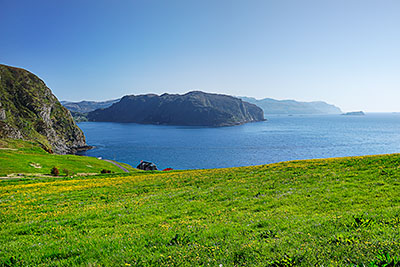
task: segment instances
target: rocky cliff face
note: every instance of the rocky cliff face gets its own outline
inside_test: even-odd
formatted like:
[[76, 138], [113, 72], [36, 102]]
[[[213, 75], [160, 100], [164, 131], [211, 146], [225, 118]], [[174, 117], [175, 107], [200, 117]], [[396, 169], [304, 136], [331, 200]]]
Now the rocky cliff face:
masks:
[[113, 104], [110, 108], [96, 110], [88, 114], [88, 120], [93, 121], [124, 122], [131, 122], [145, 124], [183, 125], [192, 126], [228, 126], [237, 125], [249, 122], [263, 121], [264, 117], [262, 109], [253, 104], [248, 103], [234, 97], [226, 95], [203, 93], [205, 92], [194, 91], [183, 95], [173, 94], [164, 94], [160, 96], [153, 94], [135, 96], [133, 95], [123, 97], [120, 102]]
[[74, 122], [69, 111], [63, 107], [43, 81], [33, 74], [25, 70], [0, 64], [0, 138], [8, 138], [30, 140], [40, 143], [46, 150], [61, 154], [73, 153], [82, 148], [86, 147], [85, 137], [82, 132]]

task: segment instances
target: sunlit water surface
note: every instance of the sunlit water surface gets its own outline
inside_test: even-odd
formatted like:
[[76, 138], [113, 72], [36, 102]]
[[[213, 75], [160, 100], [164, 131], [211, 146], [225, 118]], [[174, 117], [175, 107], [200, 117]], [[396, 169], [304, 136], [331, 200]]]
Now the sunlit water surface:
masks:
[[239, 126], [214, 128], [202, 127], [162, 126], [119, 123], [85, 122], [79, 123], [79, 127], [84, 131], [88, 143], [96, 148], [83, 153], [85, 155], [105, 158], [127, 163], [135, 166], [142, 160], [152, 161], [161, 169], [169, 167], [178, 169], [218, 168], [264, 164], [292, 160], [378, 154], [393, 153], [400, 152], [400, 114], [368, 114], [364, 116], [344, 116], [340, 115], [306, 116], [266, 116], [267, 122], [251, 123]]

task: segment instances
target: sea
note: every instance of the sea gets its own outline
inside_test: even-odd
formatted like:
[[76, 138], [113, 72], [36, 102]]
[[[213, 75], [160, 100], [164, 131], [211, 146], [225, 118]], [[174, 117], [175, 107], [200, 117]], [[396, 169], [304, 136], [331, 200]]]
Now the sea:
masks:
[[178, 169], [198, 169], [234, 167], [266, 164], [294, 160], [367, 155], [395, 153], [400, 153], [400, 114], [394, 113], [368, 113], [364, 116], [326, 115], [266, 115], [267, 121], [228, 127], [197, 127], [179, 126], [145, 125], [131, 123], [85, 122], [79, 123], [79, 127], [83, 130], [88, 144], [94, 146], [93, 149], [80, 153], [87, 156], [98, 157], [127, 163], [135, 167], [143, 160], [155, 163], [159, 169], [169, 168]]

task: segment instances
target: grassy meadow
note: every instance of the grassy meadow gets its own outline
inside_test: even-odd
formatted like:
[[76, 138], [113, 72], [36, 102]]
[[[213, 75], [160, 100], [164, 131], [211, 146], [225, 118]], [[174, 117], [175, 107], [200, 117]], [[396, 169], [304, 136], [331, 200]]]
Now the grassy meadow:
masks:
[[[120, 168], [111, 163], [91, 157], [78, 156], [74, 155], [63, 155], [49, 154], [36, 144], [34, 142], [30, 142], [18, 140], [4, 140], [0, 140], [0, 177], [4, 177], [11, 174], [35, 175], [36, 174], [50, 174], [52, 168], [57, 167], [62, 175], [71, 174], [99, 174], [104, 169], [115, 173], [119, 173], [123, 172]], [[126, 164], [118, 163], [122, 166], [126, 168], [130, 171], [136, 172], [138, 170]]]
[[385, 266], [399, 266], [400, 248], [400, 154], [362, 157], [299, 161], [251, 167], [163, 172], [139, 172], [81, 177], [0, 179], [0, 266], [190, 266]]

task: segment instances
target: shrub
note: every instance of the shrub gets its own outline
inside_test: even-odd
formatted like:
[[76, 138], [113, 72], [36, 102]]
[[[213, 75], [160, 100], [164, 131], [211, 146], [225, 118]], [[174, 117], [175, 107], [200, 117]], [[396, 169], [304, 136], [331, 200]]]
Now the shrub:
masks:
[[101, 171], [102, 174], [108, 173], [111, 173], [111, 171], [109, 170], [104, 169], [102, 170]]
[[59, 171], [57, 167], [53, 167], [51, 170], [51, 175], [56, 176], [60, 175], [59, 174]]
[[74, 172], [70, 170], [66, 169], [63, 169], [63, 173], [64, 172], [66, 176], [70, 176], [74, 175]]

